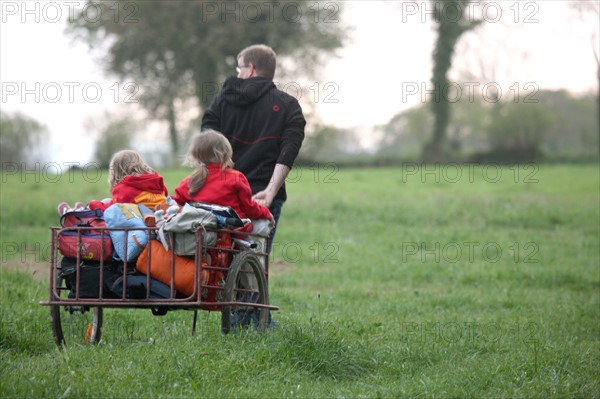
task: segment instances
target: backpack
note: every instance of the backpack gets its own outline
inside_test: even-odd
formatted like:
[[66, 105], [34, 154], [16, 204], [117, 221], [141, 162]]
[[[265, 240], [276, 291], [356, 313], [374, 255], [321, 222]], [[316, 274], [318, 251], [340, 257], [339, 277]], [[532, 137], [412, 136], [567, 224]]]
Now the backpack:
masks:
[[64, 214], [60, 219], [60, 223], [63, 228], [58, 235], [58, 247], [61, 254], [66, 257], [71, 258], [75, 258], [79, 255], [81, 259], [99, 261], [103, 259], [108, 262], [112, 257], [112, 242], [108, 231], [101, 229], [106, 227], [102, 210], [101, 209], [89, 210], [71, 211]]
[[102, 280], [100, 280], [101, 263], [97, 261], [81, 259], [79, 266], [79, 290], [77, 290], [77, 281], [78, 277], [77, 268], [77, 259], [64, 257], [61, 261], [59, 276], [65, 280], [66, 287], [70, 290], [68, 298], [77, 298], [77, 292], [79, 298], [100, 298], [100, 288], [102, 285], [102, 298], [116, 298], [111, 289], [114, 282], [121, 274], [113, 263], [108, 261], [103, 263]]

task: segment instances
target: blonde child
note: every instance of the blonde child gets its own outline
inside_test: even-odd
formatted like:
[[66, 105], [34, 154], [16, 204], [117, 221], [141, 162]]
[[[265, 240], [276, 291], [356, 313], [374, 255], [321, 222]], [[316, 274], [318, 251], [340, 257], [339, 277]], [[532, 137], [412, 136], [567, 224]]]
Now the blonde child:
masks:
[[[109, 174], [108, 181], [112, 197], [109, 199], [101, 201], [97, 200], [90, 201], [88, 207], [91, 209], [99, 209], [104, 210], [114, 203], [131, 203], [142, 204], [153, 210], [156, 205], [167, 203], [168, 191], [161, 176], [145, 162], [138, 152], [131, 150], [122, 150], [113, 155], [109, 167]], [[58, 205], [59, 214], [63, 214], [72, 208], [66, 203], [62, 203]], [[77, 203], [75, 208], [83, 208], [82, 203]]]
[[[233, 169], [232, 148], [227, 138], [215, 130], [207, 129], [195, 135], [192, 139], [187, 155], [187, 162], [195, 166], [195, 171], [178, 185], [172, 198], [180, 205], [195, 201], [232, 207], [242, 219], [249, 218], [252, 222], [244, 226], [244, 231], [256, 234], [268, 234], [275, 223], [274, 219], [268, 208], [258, 203], [252, 199], [252, 191], [247, 179], [243, 173]], [[254, 321], [258, 327], [258, 319], [255, 313], [245, 310], [240, 314], [236, 315], [235, 325], [247, 325]], [[249, 273], [242, 273], [240, 284], [252, 290], [258, 290], [258, 284], [254, 276]], [[262, 252], [267, 248], [263, 239], [258, 244]], [[246, 300], [256, 302], [257, 298], [255, 293]], [[269, 325], [275, 325], [269, 314]], [[261, 263], [264, 271], [264, 261], [261, 256]]]
[[255, 219], [267, 219], [273, 223], [274, 221], [269, 209], [253, 200], [251, 189], [246, 177], [240, 172], [233, 169], [232, 148], [227, 138], [217, 131], [208, 129], [194, 135], [187, 153], [187, 162], [196, 168], [192, 174], [182, 180], [175, 190], [172, 199], [180, 205], [190, 202], [201, 202], [232, 207], [242, 219], [246, 218]]

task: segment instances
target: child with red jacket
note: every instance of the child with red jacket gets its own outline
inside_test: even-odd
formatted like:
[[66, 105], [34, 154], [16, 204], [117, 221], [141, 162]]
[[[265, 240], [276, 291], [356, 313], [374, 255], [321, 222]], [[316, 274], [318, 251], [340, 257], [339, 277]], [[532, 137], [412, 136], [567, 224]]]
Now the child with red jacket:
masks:
[[[180, 205], [190, 202], [201, 202], [230, 207], [236, 211], [240, 218], [250, 218], [252, 222], [245, 225], [237, 230], [259, 234], [268, 234], [270, 229], [274, 226], [275, 221], [269, 209], [253, 200], [251, 188], [245, 175], [233, 169], [234, 164], [232, 158], [233, 151], [230, 143], [226, 137], [217, 131], [207, 129], [193, 136], [187, 155], [188, 162], [196, 166], [195, 171], [178, 185], [172, 198]], [[240, 284], [254, 291], [258, 291], [258, 284], [255, 278], [246, 272], [240, 276]], [[238, 315], [237, 325], [248, 325], [251, 321], [250, 313], [244, 312], [243, 316]], [[258, 243], [263, 252], [267, 247], [266, 242]], [[269, 313], [269, 325], [275, 325], [271, 319]], [[257, 299], [253, 296], [249, 300], [254, 303]], [[264, 270], [264, 261], [261, 256], [261, 264]], [[251, 237], [250, 241], [255, 242]], [[218, 264], [218, 254], [216, 260]]]
[[180, 205], [190, 202], [201, 202], [232, 207], [241, 218], [260, 219], [267, 219], [274, 223], [273, 218], [268, 208], [255, 202], [252, 198], [251, 189], [246, 177], [240, 172], [233, 169], [232, 148], [227, 138], [217, 131], [208, 129], [197, 134], [192, 138], [187, 157], [189, 163], [197, 166], [195, 171], [189, 176], [183, 179], [176, 189], [172, 198]]
[[[108, 181], [112, 196], [110, 199], [102, 201], [96, 200], [91, 200], [88, 206], [91, 209], [98, 209], [105, 210], [114, 203], [129, 203], [142, 204], [146, 206], [150, 209], [154, 209], [156, 205], [167, 203], [168, 190], [164, 184], [162, 177], [144, 161], [138, 152], [131, 150], [122, 150], [113, 155], [109, 167], [109, 176]], [[62, 215], [70, 208], [68, 204], [62, 202], [58, 207], [59, 213]], [[75, 208], [81, 207], [79, 202]]]

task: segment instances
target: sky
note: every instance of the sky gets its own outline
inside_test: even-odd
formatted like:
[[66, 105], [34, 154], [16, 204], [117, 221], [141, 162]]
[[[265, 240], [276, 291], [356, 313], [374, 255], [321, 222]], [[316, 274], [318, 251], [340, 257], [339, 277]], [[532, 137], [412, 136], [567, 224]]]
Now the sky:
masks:
[[[93, 151], [94, 124], [100, 123], [105, 112], [133, 113], [135, 97], [131, 83], [106, 76], [85, 45], [64, 34], [66, 22], [75, 7], [85, 5], [84, 1], [18, 1], [0, 0], [1, 12], [0, 39], [0, 108], [6, 112], [21, 112], [43, 123], [51, 134], [47, 149], [53, 162], [90, 162]], [[358, 127], [365, 131], [364, 145], [372, 144], [371, 127], [386, 123], [397, 113], [420, 104], [430, 97], [431, 57], [435, 39], [429, 1], [355, 1], [321, 3], [318, 17], [330, 23], [348, 24], [352, 28], [345, 47], [321, 69], [321, 73], [310, 82], [300, 82], [304, 90], [302, 102], [311, 102], [318, 118], [325, 123], [345, 128]], [[508, 1], [476, 2], [461, 11], [470, 17], [485, 20], [475, 31], [465, 34], [459, 43], [450, 77], [456, 95], [488, 98], [489, 90], [500, 88], [504, 99], [521, 102], [524, 92], [533, 95], [541, 89], [566, 89], [576, 93], [597, 92], [597, 67], [592, 48], [598, 48], [598, 19], [574, 20], [567, 1]], [[338, 13], [339, 5], [343, 5], [343, 13]], [[94, 10], [90, 8], [90, 19]]]

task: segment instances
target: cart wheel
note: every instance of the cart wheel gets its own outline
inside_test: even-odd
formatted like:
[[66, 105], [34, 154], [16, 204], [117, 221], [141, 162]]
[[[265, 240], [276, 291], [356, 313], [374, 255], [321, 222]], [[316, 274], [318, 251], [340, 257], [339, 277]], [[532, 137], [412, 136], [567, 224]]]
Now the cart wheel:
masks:
[[[50, 308], [52, 328], [56, 344], [61, 348], [68, 345], [79, 344], [95, 344], [100, 341], [103, 316], [103, 309], [99, 307], [79, 306], [64, 306], [52, 305]], [[55, 287], [57, 287], [58, 295], [67, 297], [69, 290], [63, 284], [62, 280], [56, 272], [55, 277]]]
[[[253, 303], [268, 304], [268, 290], [266, 277], [262, 266], [258, 256], [250, 252], [240, 252], [234, 258], [228, 270], [224, 292], [224, 302], [248, 302]], [[222, 334], [227, 334], [233, 329], [240, 327], [246, 327], [252, 324], [260, 331], [264, 331], [268, 326], [269, 310], [250, 306], [239, 306], [223, 306], [221, 310], [222, 314], [221, 326]]]

